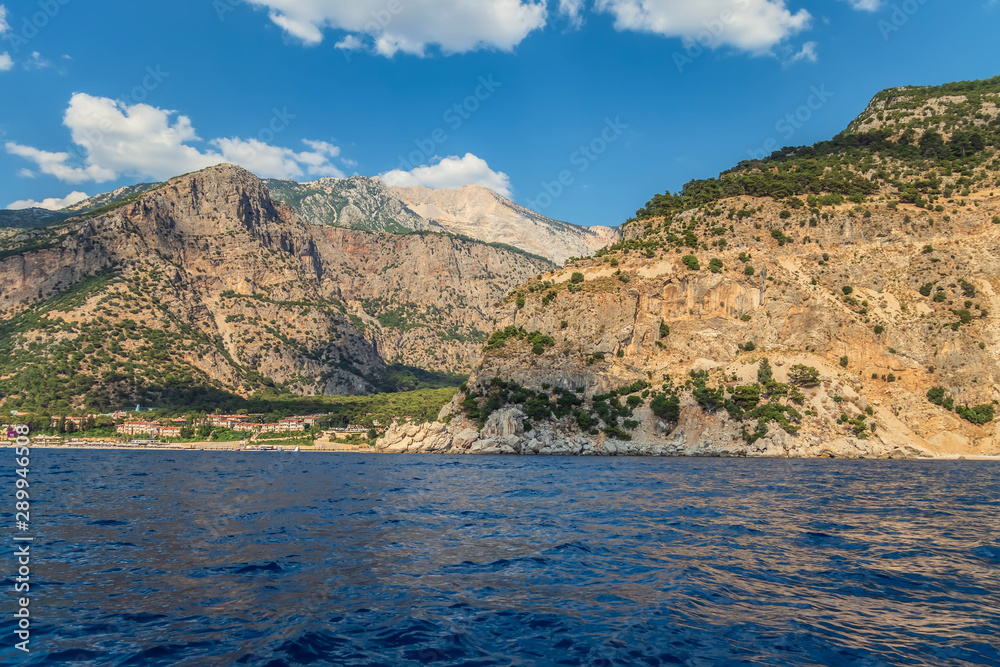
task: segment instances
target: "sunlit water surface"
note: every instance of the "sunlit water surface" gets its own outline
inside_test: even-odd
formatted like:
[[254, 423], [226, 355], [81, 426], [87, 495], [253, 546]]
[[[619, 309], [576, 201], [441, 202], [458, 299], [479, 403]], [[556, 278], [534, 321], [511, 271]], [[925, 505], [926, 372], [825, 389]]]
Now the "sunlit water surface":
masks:
[[[994, 462], [847, 461], [400, 456], [350, 454], [72, 451], [33, 450], [30, 475], [33, 507], [32, 664], [465, 665], [922, 665], [1000, 664], [1000, 466]], [[8, 639], [0, 649], [0, 663], [11, 664], [26, 657], [13, 648], [13, 623], [7, 614]], [[13, 494], [13, 451], [1, 481]], [[7, 610], [14, 610], [11, 577], [3, 581]]]

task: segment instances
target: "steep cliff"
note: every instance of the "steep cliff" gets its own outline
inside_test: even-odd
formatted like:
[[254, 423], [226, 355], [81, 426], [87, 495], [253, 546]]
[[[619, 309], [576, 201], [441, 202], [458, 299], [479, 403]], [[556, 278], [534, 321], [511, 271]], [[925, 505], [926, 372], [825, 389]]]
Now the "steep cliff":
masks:
[[[585, 452], [783, 456], [911, 456], [1000, 454], [1000, 424], [993, 419], [1000, 400], [1000, 329], [995, 315], [1000, 304], [1000, 162], [998, 158], [1000, 79], [930, 88], [898, 89], [879, 96], [849, 131], [817, 146], [783, 149], [766, 160], [745, 163], [715, 178], [690, 182], [680, 193], [657, 195], [623, 227], [623, 242], [517, 288], [497, 309], [498, 330], [492, 334], [475, 375], [444, 418], [451, 422], [424, 427], [435, 448], [453, 451]], [[421, 450], [396, 429], [381, 446]]]
[[456, 189], [403, 188], [386, 186], [379, 178], [357, 176], [343, 179], [325, 178], [308, 183], [274, 180], [265, 181], [274, 199], [288, 206], [306, 223], [372, 231], [406, 233], [417, 231], [446, 232], [460, 237], [509, 246], [560, 264], [570, 257], [590, 256], [597, 250], [620, 239], [617, 229], [610, 227], [580, 227], [548, 218], [518, 205], [484, 187], [471, 185]]
[[274, 385], [301, 394], [361, 393], [388, 387], [385, 360], [438, 371], [465, 372], [492, 323], [490, 309], [511, 287], [550, 266], [521, 254], [440, 235], [391, 235], [308, 225], [287, 209], [276, 208], [260, 180], [242, 169], [223, 165], [172, 180], [151, 191], [121, 200], [119, 206], [8, 239], [0, 260], [0, 313], [5, 318], [0, 338], [5, 353], [0, 372], [0, 388], [8, 405], [72, 406], [82, 400], [96, 406], [148, 397], [183, 402], [193, 393], [204, 396], [215, 390], [244, 393]]
[[610, 227], [580, 227], [548, 218], [516, 204], [484, 187], [469, 185], [461, 188], [436, 190], [423, 187], [394, 187], [390, 189], [408, 208], [450, 232], [487, 242], [507, 244], [550, 259], [562, 265], [569, 257], [588, 257], [598, 250], [617, 241], [619, 237], [617, 229]]

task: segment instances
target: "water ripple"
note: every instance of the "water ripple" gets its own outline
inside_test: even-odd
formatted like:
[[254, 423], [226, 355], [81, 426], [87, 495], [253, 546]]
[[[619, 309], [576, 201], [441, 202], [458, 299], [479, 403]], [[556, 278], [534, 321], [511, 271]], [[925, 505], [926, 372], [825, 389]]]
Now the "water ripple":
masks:
[[[987, 462], [835, 461], [404, 456], [140, 452], [36, 450], [32, 457], [34, 553], [31, 664], [142, 665], [765, 665], [1000, 665], [1000, 464]], [[3, 645], [0, 662], [11, 663], [25, 656]]]

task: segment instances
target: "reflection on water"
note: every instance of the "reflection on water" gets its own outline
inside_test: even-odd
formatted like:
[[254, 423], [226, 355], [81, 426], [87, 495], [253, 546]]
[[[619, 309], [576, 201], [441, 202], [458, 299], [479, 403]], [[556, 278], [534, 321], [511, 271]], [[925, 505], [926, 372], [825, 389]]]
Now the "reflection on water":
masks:
[[[209, 452], [33, 451], [33, 524], [37, 528], [31, 663], [142, 664], [361, 665], [448, 664], [481, 665], [1000, 664], [1000, 464], [989, 462], [823, 461], [694, 459], [472, 458]], [[0, 662], [20, 657], [7, 644], [0, 648]]]

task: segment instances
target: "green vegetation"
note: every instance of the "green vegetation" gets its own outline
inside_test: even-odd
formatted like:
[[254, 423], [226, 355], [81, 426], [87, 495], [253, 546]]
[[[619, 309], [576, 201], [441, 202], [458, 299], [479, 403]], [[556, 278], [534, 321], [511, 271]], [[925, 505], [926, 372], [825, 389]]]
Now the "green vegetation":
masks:
[[791, 367], [789, 374], [789, 379], [792, 383], [801, 387], [809, 388], [818, 386], [820, 382], [820, 373], [816, 368], [800, 364]]
[[699, 260], [693, 255], [685, 255], [682, 259], [683, 264], [690, 270], [700, 270]]
[[523, 340], [528, 342], [532, 347], [533, 354], [539, 355], [543, 354], [546, 349], [555, 346], [555, 341], [552, 337], [536, 331], [529, 333], [522, 327], [518, 328], [511, 325], [502, 330], [494, 332], [487, 341], [486, 349], [498, 349], [504, 346], [508, 340]]
[[[874, 100], [888, 105], [886, 112], [879, 112], [886, 122], [884, 128], [862, 131], [860, 127], [871, 116], [864, 116], [831, 140], [808, 146], [786, 147], [761, 160], [748, 160], [714, 178], [688, 181], [678, 193], [656, 194], [635, 216], [640, 220], [656, 217], [670, 218], [683, 211], [700, 207], [711, 207], [723, 199], [741, 196], [766, 197], [789, 202], [805, 195], [808, 207], [814, 211], [849, 200], [859, 204], [882, 188], [888, 188], [901, 202], [933, 207], [929, 200], [959, 188], [968, 189], [982, 176], [981, 170], [993, 159], [992, 147], [1000, 144], [1000, 120], [983, 114], [983, 105], [993, 102], [1000, 89], [1000, 77], [986, 80], [954, 83], [936, 87], [912, 87], [883, 91]], [[931, 98], [965, 95], [966, 102], [947, 102], [938, 114], [923, 109]], [[937, 176], [922, 178], [914, 176], [936, 170]], [[785, 220], [793, 216], [787, 209], [778, 216]], [[918, 130], [923, 134], [916, 140]]]
[[953, 398], [947, 395], [945, 388], [940, 386], [936, 386], [927, 391], [927, 397], [930, 402], [948, 410], [952, 410], [960, 417], [976, 425], [983, 425], [992, 422], [995, 417], [994, 405], [988, 403], [971, 407], [965, 406], [956, 406]]

